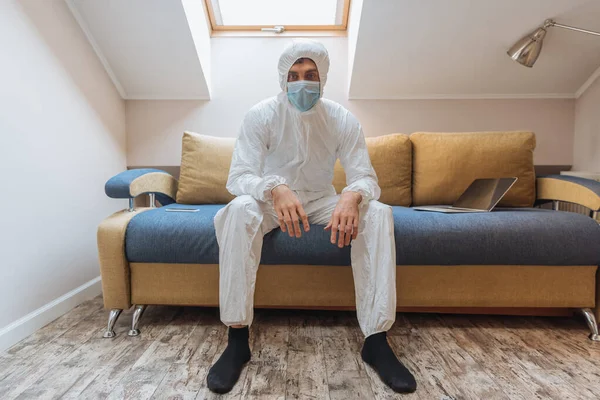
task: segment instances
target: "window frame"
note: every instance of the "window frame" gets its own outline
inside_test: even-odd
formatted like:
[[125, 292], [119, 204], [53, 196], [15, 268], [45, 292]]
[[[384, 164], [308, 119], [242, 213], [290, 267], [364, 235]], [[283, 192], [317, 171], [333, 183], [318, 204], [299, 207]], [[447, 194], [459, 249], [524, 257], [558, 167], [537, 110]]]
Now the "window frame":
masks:
[[[347, 31], [350, 5], [350, 0], [343, 0], [342, 21], [341, 25], [282, 25], [286, 30], [282, 33], [273, 33], [276, 35], [282, 35], [286, 32], [337, 32], [339, 33]], [[205, 5], [208, 15], [208, 19], [212, 32], [218, 33], [231, 32], [241, 32], [243, 31], [255, 33], [259, 32], [266, 33], [261, 30], [264, 28], [271, 29], [279, 25], [217, 25], [211, 0], [204, 0]]]

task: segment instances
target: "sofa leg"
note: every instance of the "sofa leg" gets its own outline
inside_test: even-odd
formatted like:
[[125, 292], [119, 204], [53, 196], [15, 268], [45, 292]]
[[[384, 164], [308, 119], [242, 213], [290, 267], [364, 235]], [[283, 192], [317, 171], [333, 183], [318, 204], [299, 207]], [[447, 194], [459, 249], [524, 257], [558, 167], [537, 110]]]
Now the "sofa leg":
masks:
[[121, 313], [124, 310], [120, 309], [111, 309], [109, 313], [108, 322], [107, 328], [103, 335], [104, 338], [114, 338], [116, 335], [114, 331], [114, 326]]
[[131, 328], [128, 333], [129, 336], [137, 336], [140, 334], [140, 330], [138, 329], [139, 321], [141, 318], [147, 306], [145, 305], [136, 305], [135, 308], [132, 318], [132, 324]]
[[582, 308], [581, 311], [584, 316], [589, 327], [591, 331], [589, 338], [591, 340], [600, 342], [600, 336], [597, 321], [593, 312], [590, 308]]

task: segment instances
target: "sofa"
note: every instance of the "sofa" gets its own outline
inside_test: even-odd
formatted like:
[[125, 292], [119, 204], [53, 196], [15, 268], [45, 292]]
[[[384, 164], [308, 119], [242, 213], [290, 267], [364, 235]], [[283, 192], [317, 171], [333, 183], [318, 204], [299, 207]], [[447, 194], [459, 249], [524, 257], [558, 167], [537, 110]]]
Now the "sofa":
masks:
[[[597, 272], [600, 261], [600, 226], [597, 221], [600, 208], [600, 182], [563, 175], [536, 176], [533, 158], [536, 136], [530, 132], [487, 132], [453, 133], [418, 132], [410, 135], [397, 134], [366, 138], [369, 153], [382, 190], [380, 201], [392, 206], [397, 258], [397, 311], [411, 312], [495, 313], [529, 315], [571, 315], [575, 311], [583, 315], [590, 329], [590, 339], [599, 341], [597, 320], [600, 316], [600, 277]], [[218, 306], [218, 250], [213, 223], [215, 213], [233, 198], [225, 187], [235, 139], [213, 137], [186, 132], [183, 137], [181, 170], [178, 179], [163, 170], [151, 168], [131, 169], [109, 179], [105, 186], [106, 194], [113, 198], [129, 200], [129, 207], [110, 216], [100, 223], [97, 238], [105, 309], [110, 310], [105, 337], [115, 337], [114, 325], [122, 310], [134, 307], [129, 335], [139, 335], [141, 318], [147, 305]], [[262, 308], [327, 309], [354, 309], [354, 292], [349, 247], [341, 249], [329, 242], [327, 233], [314, 228], [297, 240], [276, 229], [265, 236], [255, 294], [255, 306]], [[413, 205], [452, 204], [475, 178], [515, 176], [519, 180], [491, 213], [449, 214], [415, 211]], [[345, 176], [339, 160], [332, 173], [332, 183], [339, 192], [345, 186]], [[589, 215], [558, 211], [560, 202], [579, 204], [589, 210]], [[149, 198], [149, 207], [137, 207], [134, 199]], [[179, 208], [195, 208], [196, 212], [173, 212]]]

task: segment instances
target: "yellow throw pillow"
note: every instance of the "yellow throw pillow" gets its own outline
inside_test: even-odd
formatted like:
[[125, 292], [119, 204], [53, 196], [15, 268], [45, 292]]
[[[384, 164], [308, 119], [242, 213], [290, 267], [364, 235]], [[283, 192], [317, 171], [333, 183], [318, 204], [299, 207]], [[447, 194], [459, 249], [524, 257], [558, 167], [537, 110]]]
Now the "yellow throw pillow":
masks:
[[[366, 141], [372, 165], [377, 175], [381, 193], [379, 201], [389, 205], [409, 206], [411, 203], [411, 174], [412, 168], [411, 147], [411, 143], [408, 135], [400, 134], [390, 134], [388, 135], [373, 137], [367, 137]], [[344, 171], [339, 160], [337, 160], [334, 170], [334, 179], [333, 184], [338, 194], [346, 185], [346, 179]]]
[[225, 204], [236, 198], [227, 191], [226, 186], [236, 138], [222, 138], [188, 132], [184, 132], [182, 143], [182, 157], [180, 175], [176, 202], [183, 204]]
[[531, 207], [535, 200], [535, 175], [533, 157], [536, 142], [534, 132], [482, 132], [460, 133], [428, 133], [418, 132], [410, 135], [413, 149], [413, 205], [453, 204], [472, 181], [478, 178], [519, 177], [518, 181], [498, 205], [513, 207]]

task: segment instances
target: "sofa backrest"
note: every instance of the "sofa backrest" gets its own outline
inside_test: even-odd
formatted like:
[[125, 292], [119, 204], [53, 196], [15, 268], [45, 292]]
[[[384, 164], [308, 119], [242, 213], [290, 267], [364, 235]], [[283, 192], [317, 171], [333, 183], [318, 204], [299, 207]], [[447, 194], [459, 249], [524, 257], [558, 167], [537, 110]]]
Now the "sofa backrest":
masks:
[[[182, 158], [176, 202], [183, 204], [226, 204], [234, 198], [226, 189], [226, 184], [236, 138], [221, 138], [198, 134], [190, 132], [185, 132], [182, 141]], [[370, 138], [366, 138], [368, 148], [373, 167], [376, 172], [382, 192], [380, 200], [391, 205], [398, 205], [409, 206], [411, 202], [412, 171], [411, 146], [408, 135], [398, 134], [392, 134]], [[345, 174], [338, 160], [334, 170], [334, 179], [333, 183], [338, 193], [345, 187]]]
[[186, 204], [225, 204], [236, 197], [227, 192], [226, 185], [236, 138], [222, 138], [188, 132], [184, 132], [182, 143], [182, 157], [178, 189], [176, 199], [177, 203]]
[[[411, 193], [412, 183], [412, 152], [411, 143], [408, 135], [400, 134], [391, 134], [375, 137], [367, 137], [366, 141], [371, 162], [378, 178], [378, 182], [381, 189], [381, 194], [379, 201], [389, 205], [410, 206], [412, 199]], [[346, 185], [346, 179], [344, 171], [339, 160], [335, 163], [333, 184], [338, 194]]]
[[[531, 206], [535, 199], [535, 174], [533, 162], [533, 151], [535, 147], [535, 135], [530, 132], [437, 133], [420, 133], [410, 135], [394, 134], [366, 138], [372, 164], [377, 174], [382, 193], [379, 200], [387, 204], [403, 206], [437, 204], [452, 204], [475, 178], [516, 176], [520, 178], [499, 205], [504, 206]], [[177, 198], [179, 204], [226, 204], [234, 198], [225, 188], [236, 138], [221, 138], [185, 132], [182, 145], [182, 159]], [[333, 185], [339, 193], [346, 184], [344, 171], [339, 162], [335, 164]]]
[[413, 152], [413, 205], [450, 204], [455, 202], [474, 179], [481, 178], [517, 177], [520, 178], [499, 204], [500, 206], [519, 207], [531, 207], [535, 200], [535, 173], [533, 159], [533, 153], [536, 143], [533, 132], [484, 132], [462, 133], [432, 133], [418, 132], [410, 135]]

